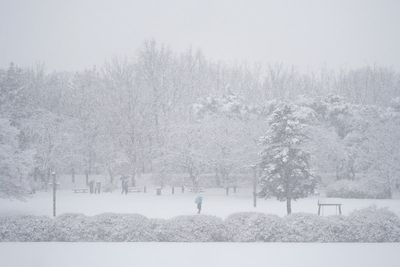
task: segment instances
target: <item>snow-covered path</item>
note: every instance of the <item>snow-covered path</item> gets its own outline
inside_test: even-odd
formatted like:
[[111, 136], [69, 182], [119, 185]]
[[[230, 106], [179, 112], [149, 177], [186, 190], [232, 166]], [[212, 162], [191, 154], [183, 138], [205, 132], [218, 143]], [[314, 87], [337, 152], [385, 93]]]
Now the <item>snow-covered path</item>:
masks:
[[182, 266], [199, 267], [227, 266], [232, 267], [272, 266], [277, 267], [283, 266], [328, 267], [355, 267], [359, 266], [368, 267], [384, 266], [389, 267], [397, 267], [399, 263], [398, 256], [400, 249], [400, 243], [392, 243], [375, 244], [365, 243], [361, 244], [343, 243], [328, 244], [312, 243], [0, 243], [0, 252], [1, 266], [14, 267], [72, 267], [87, 266], [106, 267], [115, 266], [122, 267], [126, 266], [155, 267], [178, 267]]
[[[166, 189], [161, 196], [156, 196], [153, 190], [148, 190], [148, 193], [133, 193], [126, 195], [122, 195], [118, 192], [110, 193], [104, 193], [99, 195], [81, 194], [75, 194], [70, 190], [62, 190], [57, 193], [57, 213], [60, 214], [70, 212], [80, 213], [91, 215], [107, 212], [122, 213], [139, 213], [151, 218], [169, 218], [180, 215], [188, 215], [195, 214], [196, 210], [194, 202], [195, 194], [186, 192], [183, 195], [178, 189], [173, 196], [170, 190]], [[215, 215], [223, 218], [235, 212], [248, 211], [255, 211], [280, 215], [284, 215], [286, 211], [285, 203], [270, 199], [267, 200], [259, 199], [257, 208], [253, 208], [252, 203], [251, 192], [240, 188], [239, 193], [226, 196], [223, 189], [213, 189], [204, 193], [203, 213], [208, 214]], [[51, 216], [52, 212], [52, 196], [51, 192], [39, 192], [31, 198], [24, 202], [16, 200], [10, 201], [11, 200], [0, 199], [0, 215], [9, 214], [23, 214], [46, 215]], [[343, 213], [347, 214], [355, 209], [365, 208], [371, 205], [375, 205], [379, 207], [387, 207], [392, 211], [400, 215], [400, 199], [379, 200], [369, 199], [328, 199], [320, 198], [319, 201], [332, 202], [338, 202], [343, 204]], [[301, 212], [316, 213], [318, 197], [311, 197], [293, 202], [293, 212]], [[334, 214], [336, 209], [330, 208], [325, 210], [325, 214]]]

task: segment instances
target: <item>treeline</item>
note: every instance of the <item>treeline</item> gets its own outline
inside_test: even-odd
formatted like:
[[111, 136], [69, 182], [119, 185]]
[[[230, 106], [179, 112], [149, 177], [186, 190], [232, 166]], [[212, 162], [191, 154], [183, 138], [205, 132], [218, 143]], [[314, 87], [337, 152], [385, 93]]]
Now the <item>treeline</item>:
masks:
[[131, 183], [135, 185], [135, 177], [143, 173], [156, 173], [160, 184], [165, 183], [165, 174], [173, 172], [186, 173], [194, 185], [199, 182], [199, 173], [215, 173], [216, 185], [236, 183], [230, 180], [233, 172], [243, 171], [256, 161], [258, 152], [257, 141], [266, 129], [265, 119], [272, 100], [293, 101], [304, 95], [314, 99], [337, 95], [343, 96], [343, 101], [351, 104], [374, 105], [379, 109], [391, 108], [393, 98], [400, 95], [400, 74], [390, 69], [374, 66], [351, 70], [332, 71], [323, 69], [316, 73], [302, 73], [293, 68], [278, 65], [264, 66], [232, 65], [208, 60], [200, 51], [189, 50], [180, 54], [172, 52], [169, 48], [149, 40], [130, 58], [116, 59], [101, 66], [78, 72], [46, 72], [44, 66], [39, 65], [33, 68], [21, 68], [11, 63], [7, 69], [0, 69], [0, 104], [2, 137], [2, 143], [7, 149], [0, 151], [2, 158], [9, 158], [10, 154], [19, 156], [12, 161], [1, 161], [6, 167], [1, 176], [5, 186], [2, 194], [14, 196], [22, 185], [34, 181], [46, 185], [53, 170], [59, 173], [85, 173], [87, 177], [94, 173], [108, 173], [111, 182], [120, 173], [131, 175]]

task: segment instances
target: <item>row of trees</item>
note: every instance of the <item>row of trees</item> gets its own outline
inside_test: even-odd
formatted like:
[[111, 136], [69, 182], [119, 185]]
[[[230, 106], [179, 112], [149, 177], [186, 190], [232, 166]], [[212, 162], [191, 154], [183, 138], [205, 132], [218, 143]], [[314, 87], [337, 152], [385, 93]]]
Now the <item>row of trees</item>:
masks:
[[[400, 94], [400, 75], [392, 70], [374, 66], [356, 70], [335, 72], [322, 70], [317, 74], [302, 74], [294, 69], [276, 65], [268, 67], [239, 65], [232, 66], [208, 60], [199, 52], [188, 51], [181, 54], [174, 53], [164, 46], [148, 40], [131, 59], [116, 59], [101, 67], [75, 73], [67, 72], [46, 73], [42, 65], [26, 70], [11, 64], [8, 69], [0, 70], [1, 143], [8, 146], [1, 150], [1, 196], [22, 196], [26, 190], [11, 190], [14, 186], [27, 189], [32, 179], [46, 186], [52, 169], [62, 173], [85, 173], [87, 177], [95, 173], [107, 173], [111, 182], [116, 175], [130, 173], [132, 185], [141, 173], [157, 173], [161, 183], [173, 173], [185, 173], [194, 186], [198, 185], [201, 174], [213, 174], [217, 186], [237, 184], [235, 174], [248, 171], [251, 165], [259, 162], [260, 137], [272, 130], [275, 124], [267, 123], [272, 118], [278, 118], [277, 111], [285, 112], [282, 102], [290, 103], [294, 118], [306, 126], [305, 140], [299, 139], [309, 158], [310, 169], [320, 176], [324, 173], [335, 173], [338, 179], [355, 179], [362, 174], [376, 172], [392, 181], [397, 174], [396, 163], [398, 147], [398, 105], [391, 100]], [[262, 154], [265, 162], [278, 151], [263, 139], [267, 150]], [[4, 161], [11, 155], [18, 156], [18, 160]], [[343, 98], [330, 96], [340, 94]]]
[[273, 111], [269, 117], [267, 133], [262, 139], [263, 148], [259, 165], [261, 169], [261, 195], [267, 197], [274, 196], [287, 202], [287, 212], [291, 214], [291, 201], [313, 193], [322, 176], [326, 176], [334, 172], [337, 180], [343, 179], [352, 180], [372, 179], [383, 184], [387, 196], [391, 197], [393, 189], [398, 188], [400, 181], [400, 168], [398, 164], [400, 157], [399, 147], [400, 119], [399, 98], [395, 98], [387, 109], [375, 106], [351, 104], [336, 96], [319, 99], [302, 99], [289, 103], [273, 103]]

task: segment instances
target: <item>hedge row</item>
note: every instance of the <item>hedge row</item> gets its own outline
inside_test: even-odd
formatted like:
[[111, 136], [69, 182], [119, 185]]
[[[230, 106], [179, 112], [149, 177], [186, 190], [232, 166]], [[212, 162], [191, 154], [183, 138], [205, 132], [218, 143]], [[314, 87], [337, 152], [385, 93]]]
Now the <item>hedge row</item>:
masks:
[[322, 217], [311, 214], [300, 213], [282, 217], [251, 212], [234, 214], [223, 220], [217, 217], [204, 215], [186, 216], [181, 216], [166, 220], [158, 219], [149, 219], [141, 215], [133, 214], [104, 214], [93, 216], [87, 216], [79, 214], [65, 214], [53, 219], [42, 216], [26, 216], [0, 217], [0, 241], [93, 241], [114, 242], [118, 241], [143, 242], [161, 241], [166, 242], [312, 242], [400, 242], [400, 218], [386, 209], [379, 209], [375, 207], [356, 211], [348, 216], [336, 216]]
[[391, 198], [391, 193], [390, 189], [385, 182], [380, 180], [374, 179], [363, 179], [359, 180], [340, 180], [328, 186], [326, 192], [327, 197], [349, 198], [370, 199], [387, 199]]

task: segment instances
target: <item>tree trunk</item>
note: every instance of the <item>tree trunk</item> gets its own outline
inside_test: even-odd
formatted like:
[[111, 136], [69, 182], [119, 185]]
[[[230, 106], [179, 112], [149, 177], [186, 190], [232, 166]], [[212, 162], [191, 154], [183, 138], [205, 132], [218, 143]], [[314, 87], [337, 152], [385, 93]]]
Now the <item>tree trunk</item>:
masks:
[[257, 175], [257, 170], [255, 165], [253, 168], [253, 207], [256, 207], [257, 205], [257, 180], [258, 182]]
[[392, 184], [391, 180], [390, 175], [386, 174], [386, 182], [387, 184], [386, 193], [389, 198], [392, 198]]
[[111, 168], [108, 168], [108, 172], [110, 177], [110, 183], [113, 184], [114, 178]]
[[134, 188], [136, 185], [136, 172], [134, 169], [132, 175], [131, 180], [131, 184]]
[[287, 205], [287, 214], [290, 215], [292, 210], [291, 209], [291, 198], [287, 198], [286, 207]]
[[216, 185], [217, 187], [221, 187], [221, 181], [218, 169], [219, 168], [215, 168], [215, 179]]
[[85, 171], [86, 183], [86, 185], [89, 185], [89, 172], [87, 171]]
[[50, 183], [50, 179], [51, 171], [49, 167], [48, 166], [46, 175], [45, 188], [46, 193], [48, 189], [48, 184]]
[[71, 173], [72, 179], [72, 183], [75, 183], [75, 172], [74, 168], [72, 168]]
[[196, 193], [197, 191], [197, 183], [196, 179], [197, 180], [192, 170], [190, 168], [189, 171], [189, 176], [192, 182], [193, 189]]

